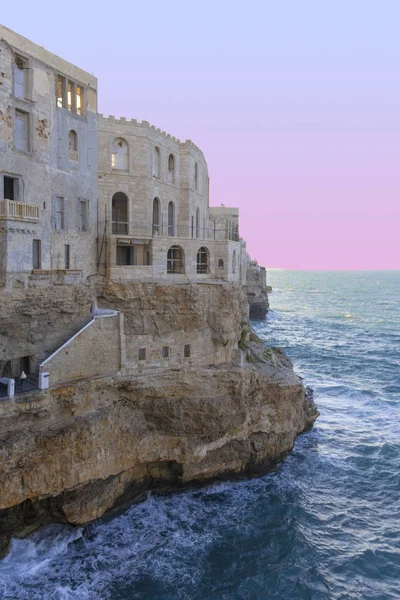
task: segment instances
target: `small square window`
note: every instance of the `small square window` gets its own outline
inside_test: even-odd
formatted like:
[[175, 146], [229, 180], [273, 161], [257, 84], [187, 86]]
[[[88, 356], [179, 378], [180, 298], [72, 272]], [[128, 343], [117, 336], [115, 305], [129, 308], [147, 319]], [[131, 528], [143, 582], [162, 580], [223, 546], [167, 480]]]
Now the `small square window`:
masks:
[[170, 350], [169, 346], [164, 346], [162, 349], [162, 357], [164, 358], [168, 358], [170, 354]]
[[184, 346], [184, 356], [185, 358], [189, 358], [191, 355], [191, 348], [190, 344], [188, 344]]
[[138, 360], [141, 361], [146, 360], [146, 348], [140, 348], [138, 352]]

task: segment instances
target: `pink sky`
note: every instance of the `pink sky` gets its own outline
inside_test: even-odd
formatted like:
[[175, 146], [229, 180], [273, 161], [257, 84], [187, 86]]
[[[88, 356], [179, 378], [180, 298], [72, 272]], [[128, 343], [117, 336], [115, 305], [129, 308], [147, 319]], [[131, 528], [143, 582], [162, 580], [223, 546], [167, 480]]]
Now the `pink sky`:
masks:
[[242, 236], [247, 240], [250, 253], [266, 266], [300, 269], [400, 269], [400, 114], [399, 41], [400, 3], [396, 0], [339, 0], [324, 2], [317, 0], [250, 0], [245, 3], [234, 0], [204, 0], [199, 4], [178, 0], [155, 0], [145, 4], [122, 0], [114, 7], [99, 8], [99, 3], [71, 0], [63, 13], [63, 26], [59, 28], [53, 3], [48, 0], [21, 3], [17, 12], [12, 4], [2, 6], [1, 22], [99, 77], [99, 108], [102, 113], [147, 120], [183, 140], [190, 138], [204, 150], [211, 177], [211, 203], [240, 207]]

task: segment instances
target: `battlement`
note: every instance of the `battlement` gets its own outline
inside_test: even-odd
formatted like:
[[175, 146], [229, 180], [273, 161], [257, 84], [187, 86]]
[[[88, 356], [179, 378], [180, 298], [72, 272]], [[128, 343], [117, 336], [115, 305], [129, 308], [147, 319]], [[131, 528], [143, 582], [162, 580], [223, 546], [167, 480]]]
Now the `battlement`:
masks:
[[168, 140], [170, 140], [185, 147], [193, 149], [203, 154], [202, 150], [191, 140], [187, 140], [183, 142], [178, 138], [157, 127], [145, 120], [139, 121], [133, 118], [129, 119], [125, 117], [116, 118], [114, 115], [105, 116], [99, 113], [98, 116], [98, 120], [99, 126], [105, 126], [109, 124], [114, 124], [131, 125], [135, 127], [140, 127], [154, 132]]

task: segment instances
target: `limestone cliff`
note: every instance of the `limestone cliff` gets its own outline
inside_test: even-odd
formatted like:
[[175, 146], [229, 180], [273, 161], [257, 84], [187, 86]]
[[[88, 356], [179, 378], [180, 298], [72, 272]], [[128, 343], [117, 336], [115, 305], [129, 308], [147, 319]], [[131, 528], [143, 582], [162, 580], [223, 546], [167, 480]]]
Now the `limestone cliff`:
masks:
[[[313, 425], [318, 413], [300, 378], [295, 375], [290, 361], [280, 350], [265, 347], [249, 329], [245, 297], [242, 288], [231, 286], [168, 287], [143, 285], [119, 286], [114, 284], [103, 289], [102, 303], [124, 311], [128, 338], [140, 332], [157, 337], [175, 333], [184, 336], [199, 330], [211, 341], [215, 354], [201, 364], [188, 362], [177, 368], [172, 366], [133, 375], [124, 371], [114, 376], [72, 383], [27, 395], [22, 402], [0, 402], [0, 553], [6, 553], [11, 535], [25, 535], [43, 523], [54, 521], [82, 524], [99, 517], [108, 511], [143, 498], [148, 490], [171, 490], [215, 479], [268, 471], [290, 451], [298, 434]], [[243, 365], [216, 361], [217, 356], [223, 357], [225, 348], [239, 344], [245, 358]]]

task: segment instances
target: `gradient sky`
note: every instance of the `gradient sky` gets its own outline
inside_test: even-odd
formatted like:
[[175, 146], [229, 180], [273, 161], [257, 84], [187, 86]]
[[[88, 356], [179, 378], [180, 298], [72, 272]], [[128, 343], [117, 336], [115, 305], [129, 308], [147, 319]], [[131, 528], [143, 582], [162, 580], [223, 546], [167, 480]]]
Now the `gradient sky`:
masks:
[[400, 269], [400, 0], [249, 0], [245, 2], [218, 0], [168, 0], [101, 2], [71, 0], [67, 3], [41, 0], [1, 3], [0, 22], [92, 73], [99, 78], [99, 112], [146, 120], [183, 140], [190, 138], [204, 151], [211, 175], [211, 205], [223, 204], [240, 207], [242, 236], [248, 241], [248, 251], [263, 265], [297, 269]]

